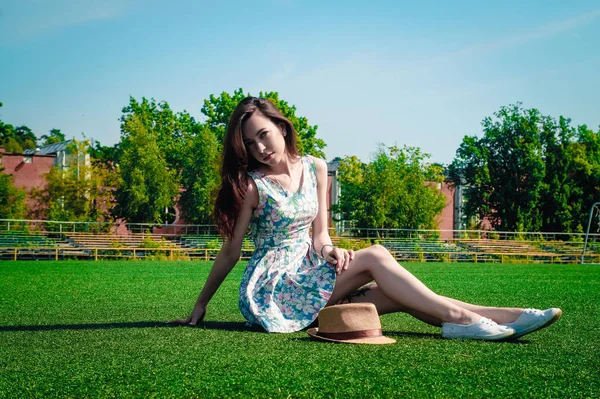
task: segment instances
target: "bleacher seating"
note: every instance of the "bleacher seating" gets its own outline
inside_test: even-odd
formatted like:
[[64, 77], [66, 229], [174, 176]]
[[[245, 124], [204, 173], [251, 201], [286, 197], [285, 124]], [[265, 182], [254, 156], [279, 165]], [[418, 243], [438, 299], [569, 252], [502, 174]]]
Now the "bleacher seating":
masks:
[[424, 240], [420, 239], [412, 239], [406, 238], [404, 239], [387, 239], [379, 240], [379, 243], [384, 246], [394, 254], [398, 260], [442, 261], [447, 260], [467, 261], [470, 260], [466, 250], [450, 241], [435, 239]]
[[57, 245], [57, 242], [51, 239], [44, 235], [40, 234], [32, 234], [25, 232], [2, 232], [0, 235], [0, 247], [53, 247]]
[[180, 237], [179, 241], [179, 245], [183, 247], [192, 248], [207, 248], [208, 246], [212, 246], [217, 243], [220, 249], [221, 243], [221, 238], [217, 235], [185, 235]]
[[[140, 258], [157, 255], [172, 258], [180, 256], [198, 259], [213, 259], [222, 244], [221, 237], [215, 234], [195, 235], [165, 235], [142, 233], [117, 234], [105, 233], [69, 232], [45, 232], [5, 231], [0, 233], [0, 259], [65, 259], [70, 257], [81, 258]], [[377, 243], [384, 246], [400, 261], [475, 261], [479, 262], [518, 261], [523, 260], [537, 262], [576, 262], [580, 259], [583, 246], [581, 241], [568, 241], [544, 240], [530, 241], [458, 238], [454, 239], [424, 238], [399, 238], [365, 239], [333, 236], [332, 239], [335, 245], [358, 248]], [[600, 243], [593, 241], [588, 246], [586, 254], [593, 261], [600, 256]], [[243, 244], [241, 257], [246, 260], [252, 253], [254, 248], [250, 239], [246, 237]]]
[[81, 248], [120, 248], [124, 247], [131, 248], [143, 248], [147, 247], [154, 248], [178, 248], [177, 243], [170, 241], [159, 235], [140, 233], [133, 233], [126, 235], [106, 234], [84, 233], [65, 233], [65, 236], [72, 242], [73, 246]]

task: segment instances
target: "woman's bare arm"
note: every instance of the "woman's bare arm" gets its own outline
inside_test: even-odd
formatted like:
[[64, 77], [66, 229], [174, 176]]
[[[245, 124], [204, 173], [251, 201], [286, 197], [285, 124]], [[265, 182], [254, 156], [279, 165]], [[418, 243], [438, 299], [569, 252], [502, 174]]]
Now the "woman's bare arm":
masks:
[[313, 158], [315, 162], [317, 173], [318, 214], [313, 222], [313, 245], [316, 251], [324, 256], [327, 261], [334, 265], [338, 274], [347, 269], [350, 262], [354, 257], [354, 251], [349, 251], [339, 248], [333, 246], [328, 230], [327, 205], [327, 189], [328, 185], [327, 166], [325, 161], [317, 158]]
[[[324, 160], [312, 157], [315, 163], [317, 175], [318, 212], [313, 224], [313, 229], [312, 233], [313, 245], [316, 251], [320, 253], [325, 245], [331, 246], [332, 242], [328, 232], [327, 226], [328, 222], [327, 217], [327, 201], [326, 197], [327, 193], [327, 165]], [[328, 248], [330, 251], [331, 247]]]
[[177, 324], [184, 324], [195, 325], [203, 319], [206, 312], [206, 306], [214, 295], [226, 277], [233, 268], [239, 259], [243, 240], [249, 225], [253, 211], [258, 205], [258, 190], [253, 180], [249, 178], [249, 183], [247, 192], [238, 217], [235, 224], [233, 238], [225, 242], [217, 256], [202, 290], [195, 304], [193, 311], [187, 318], [174, 320], [171, 322]]

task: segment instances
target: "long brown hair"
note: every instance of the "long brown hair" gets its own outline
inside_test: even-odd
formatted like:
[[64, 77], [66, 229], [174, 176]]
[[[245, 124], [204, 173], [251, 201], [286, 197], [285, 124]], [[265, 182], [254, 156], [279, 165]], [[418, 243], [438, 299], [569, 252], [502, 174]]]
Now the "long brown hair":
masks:
[[242, 205], [248, 187], [247, 178], [247, 173], [258, 168], [260, 164], [247, 150], [243, 140], [243, 123], [257, 112], [269, 118], [275, 125], [284, 127], [286, 132], [284, 138], [288, 155], [298, 156], [296, 141], [296, 132], [293, 126], [269, 100], [253, 97], [247, 97], [240, 102], [233, 112], [228, 123], [223, 145], [223, 152], [221, 174], [221, 185], [218, 191], [215, 205], [214, 216], [218, 232], [224, 237], [231, 239], [233, 236], [234, 226]]

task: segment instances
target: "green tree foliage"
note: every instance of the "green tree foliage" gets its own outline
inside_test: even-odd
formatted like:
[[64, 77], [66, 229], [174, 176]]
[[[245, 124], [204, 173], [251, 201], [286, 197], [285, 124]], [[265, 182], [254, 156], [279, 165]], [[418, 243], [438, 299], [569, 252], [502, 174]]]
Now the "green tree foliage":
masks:
[[358, 228], [392, 228], [431, 229], [436, 228], [436, 219], [445, 206], [445, 198], [435, 184], [443, 181], [443, 170], [440, 166], [427, 163], [428, 155], [422, 153], [418, 148], [410, 147], [399, 148], [394, 146], [387, 148], [381, 145], [372, 162], [363, 165], [356, 157], [347, 157], [340, 162], [339, 178], [341, 185], [341, 193], [340, 202], [334, 211], [341, 212], [344, 219], [354, 221]]
[[166, 101], [158, 102], [153, 99], [148, 100], [144, 96], [139, 103], [135, 98], [130, 97], [129, 104], [123, 108], [121, 119], [121, 131], [126, 130], [126, 125], [133, 117], [137, 117], [142, 126], [153, 136], [168, 165], [178, 172], [181, 169], [185, 160], [184, 159], [186, 144], [193, 132], [196, 121], [186, 111], [174, 113]]
[[518, 104], [501, 108], [495, 115], [495, 119], [485, 118], [483, 122], [483, 137], [465, 136], [449, 169], [450, 179], [455, 183], [463, 183], [466, 202], [464, 208], [466, 215], [481, 220], [488, 219], [495, 229], [513, 231], [581, 231], [585, 214], [597, 196], [600, 180], [600, 151], [597, 134], [583, 126], [576, 129], [570, 126], [570, 120], [562, 117], [557, 121], [549, 116], [544, 116], [536, 109], [525, 110]]
[[165, 219], [165, 209], [172, 207], [179, 190], [177, 173], [168, 167], [165, 154], [160, 148], [157, 142], [157, 134], [153, 125], [146, 122], [137, 114], [133, 114], [122, 123], [121, 153], [119, 160], [120, 180], [116, 193], [117, 205], [115, 209], [115, 214], [131, 222], [146, 223], [163, 223]]
[[15, 138], [11, 137], [9, 137], [2, 145], [5, 149], [6, 153], [20, 154], [23, 152], [23, 148], [20, 144]]
[[105, 165], [103, 166], [112, 170], [117, 163], [120, 155], [120, 144], [118, 143], [112, 146], [103, 146], [99, 141], [95, 141], [93, 144], [88, 147], [88, 151], [91, 157], [93, 162], [99, 165]]
[[[326, 158], [323, 150], [326, 145], [324, 141], [316, 137], [318, 126], [310, 126], [306, 117], [301, 117], [296, 115], [296, 107], [279, 98], [278, 92], [260, 92], [258, 97], [269, 99], [282, 113], [292, 123], [298, 134], [298, 149], [301, 154], [309, 154], [317, 157]], [[207, 118], [206, 122], [217, 138], [220, 143], [222, 143], [230, 116], [237, 105], [241, 100], [251, 95], [245, 94], [241, 88], [231, 94], [224, 92], [218, 97], [212, 95], [205, 101], [201, 111]]]
[[213, 131], [206, 125], [198, 124], [193, 136], [189, 141], [186, 149], [185, 160], [182, 171], [182, 181], [183, 191], [181, 195], [180, 202], [186, 221], [199, 224], [212, 224], [212, 213], [214, 205], [214, 195], [220, 183], [220, 174], [219, 176], [221, 147]]
[[4, 173], [2, 168], [0, 165], [0, 219], [20, 219], [24, 217], [26, 209], [25, 200], [25, 191], [21, 189], [16, 188], [13, 183], [13, 176]]
[[581, 212], [582, 200], [581, 195], [570, 175], [573, 173], [573, 168], [577, 165], [573, 163], [574, 148], [573, 143], [576, 133], [570, 125], [570, 120], [560, 117], [558, 124], [553, 118], [544, 117], [539, 129], [540, 139], [542, 144], [544, 163], [544, 176], [541, 191], [540, 207], [542, 216], [541, 229], [545, 231], [561, 231], [568, 232], [572, 231], [574, 216]]
[[595, 133], [583, 124], [576, 129], [575, 141], [571, 144], [569, 154], [572, 164], [569, 175], [572, 178], [571, 183], [573, 187], [570, 194], [569, 203], [572, 209], [572, 213], [574, 217], [571, 226], [571, 231], [582, 232], [584, 228], [587, 228], [589, 210], [594, 203], [600, 201], [600, 129]]
[[[124, 107], [121, 122], [122, 131], [127, 131], [127, 124], [132, 122], [135, 117], [154, 140], [164, 162], [165, 166], [174, 177], [175, 182], [180, 181], [182, 185], [181, 200], [184, 215], [187, 222], [209, 223], [213, 205], [211, 194], [219, 180], [219, 156], [221, 152], [221, 146], [214, 138], [214, 133], [198, 122], [185, 111], [177, 113], [173, 112], [167, 102], [143, 98], [139, 102], [131, 96], [128, 106]], [[105, 157], [125, 152], [123, 140], [120, 145], [114, 151], [103, 148], [97, 148]], [[121, 171], [125, 172], [121, 161]]]
[[15, 128], [15, 137], [16, 139], [24, 150], [29, 149], [35, 149], [36, 147], [37, 138], [33, 132], [29, 127], [23, 125]]
[[234, 91], [233, 96], [226, 92], [222, 92], [218, 97], [212, 94], [209, 97], [209, 99], [205, 99], [201, 111], [207, 118], [206, 122], [211, 130], [213, 131], [219, 143], [223, 143], [227, 125], [230, 117], [238, 103], [251, 94], [244, 94], [241, 88]]
[[67, 150], [67, 166], [63, 167], [58, 165], [51, 168], [50, 172], [45, 175], [46, 185], [43, 189], [35, 189], [31, 190], [31, 196], [36, 204], [32, 213], [34, 217], [60, 221], [86, 221], [101, 222], [110, 220], [110, 210], [114, 204], [114, 189], [117, 177], [106, 169], [90, 163], [87, 151], [90, 142], [73, 139]]
[[458, 150], [450, 169], [450, 174], [454, 180], [462, 178], [466, 184], [465, 193], [467, 200], [464, 211], [469, 215], [477, 215], [480, 219], [487, 218], [495, 228], [525, 231], [537, 231], [541, 226], [541, 214], [538, 206], [542, 191], [542, 182], [544, 175], [544, 161], [542, 157], [542, 148], [538, 128], [543, 118], [536, 109], [522, 110], [518, 104], [510, 107], [503, 107], [495, 115], [497, 120], [488, 117], [482, 121], [484, 136], [480, 140], [475, 137], [465, 137]]
[[60, 129], [51, 129], [48, 135], [45, 134], [40, 137], [41, 145], [41, 146], [45, 146], [53, 144], [60, 143], [64, 141], [66, 141], [65, 134], [60, 131]]
[[[26, 149], [31, 149], [35, 148], [37, 139], [31, 129], [24, 125], [15, 128], [13, 125], [5, 123], [0, 120], [0, 146], [4, 147], [7, 153], [21, 153]], [[2, 107], [2, 103], [0, 103], [0, 107]]]

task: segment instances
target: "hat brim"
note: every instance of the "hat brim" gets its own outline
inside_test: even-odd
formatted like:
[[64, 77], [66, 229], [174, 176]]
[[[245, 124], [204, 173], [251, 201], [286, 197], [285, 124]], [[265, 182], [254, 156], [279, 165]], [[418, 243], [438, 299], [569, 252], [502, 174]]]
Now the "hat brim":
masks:
[[379, 345], [384, 344], [389, 344], [396, 343], [397, 340], [383, 336], [375, 337], [368, 337], [346, 340], [338, 340], [327, 338], [322, 337], [318, 335], [318, 328], [311, 328], [305, 331], [310, 335], [311, 338], [321, 341], [334, 342], [338, 343], [361, 344], [375, 344]]

